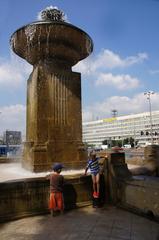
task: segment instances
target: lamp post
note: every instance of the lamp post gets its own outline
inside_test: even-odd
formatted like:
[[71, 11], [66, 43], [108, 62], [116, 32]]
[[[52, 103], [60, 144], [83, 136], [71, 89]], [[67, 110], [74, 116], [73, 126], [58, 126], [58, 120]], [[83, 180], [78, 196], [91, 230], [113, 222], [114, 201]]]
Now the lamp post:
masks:
[[150, 119], [150, 128], [151, 140], [151, 144], [153, 144], [153, 139], [152, 124], [152, 117], [151, 102], [151, 95], [155, 94], [154, 93], [153, 91], [150, 91], [146, 92], [143, 94], [147, 96], [148, 103], [149, 101], [149, 105]]

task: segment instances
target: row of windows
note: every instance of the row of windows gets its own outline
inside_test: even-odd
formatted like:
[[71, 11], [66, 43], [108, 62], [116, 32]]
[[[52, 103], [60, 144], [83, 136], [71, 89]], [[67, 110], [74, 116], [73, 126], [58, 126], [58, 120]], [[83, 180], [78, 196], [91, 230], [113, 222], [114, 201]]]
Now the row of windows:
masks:
[[[121, 137], [124, 138], [132, 136], [130, 137], [135, 137], [137, 140], [148, 139], [148, 135], [150, 135], [151, 128], [150, 123], [150, 116], [148, 115], [146, 116], [143, 114], [144, 115], [136, 118], [135, 117], [130, 119], [115, 120], [112, 122], [104, 122], [100, 121], [96, 122], [93, 125], [93, 122], [89, 123], [83, 123], [83, 137], [84, 141], [89, 142], [89, 141], [94, 142], [99, 142], [104, 140], [108, 138], [116, 139]], [[155, 112], [152, 113], [152, 120], [153, 124], [152, 125], [154, 138], [159, 136], [159, 114], [157, 110], [155, 114]], [[141, 137], [141, 131], [145, 132], [144, 133]]]

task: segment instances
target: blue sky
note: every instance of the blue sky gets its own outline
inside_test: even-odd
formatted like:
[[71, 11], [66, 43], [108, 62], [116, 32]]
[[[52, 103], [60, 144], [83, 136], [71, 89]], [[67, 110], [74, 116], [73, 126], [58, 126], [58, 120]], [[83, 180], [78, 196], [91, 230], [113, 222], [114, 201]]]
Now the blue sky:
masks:
[[82, 101], [83, 121], [89, 121], [107, 117], [111, 117], [111, 109], [118, 109], [118, 116], [123, 115], [148, 111], [148, 102], [143, 93], [152, 89], [155, 93], [152, 97], [152, 110], [159, 110], [158, 104], [159, 100], [159, 30], [158, 26], [159, 20], [159, 0], [84, 0], [77, 1], [71, 0], [52, 1], [46, 0], [1, 0], [0, 3], [0, 71], [0, 133], [6, 129], [15, 130], [22, 130], [25, 134], [26, 88], [27, 80], [33, 68], [23, 60], [16, 56], [10, 49], [10, 35], [20, 27], [36, 20], [39, 12], [49, 6], [56, 6], [65, 12], [70, 23], [80, 28], [88, 33], [94, 41], [94, 50], [90, 57], [73, 67], [73, 71], [80, 71], [82, 74]]

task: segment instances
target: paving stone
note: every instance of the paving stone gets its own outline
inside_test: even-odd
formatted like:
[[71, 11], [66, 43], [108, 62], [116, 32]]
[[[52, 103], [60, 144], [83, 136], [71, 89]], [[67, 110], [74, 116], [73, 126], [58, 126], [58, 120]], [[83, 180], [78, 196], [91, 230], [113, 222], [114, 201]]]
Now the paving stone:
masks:
[[95, 227], [91, 233], [91, 236], [98, 236], [105, 237], [103, 236], [107, 237], [110, 237], [111, 233], [111, 228], [105, 228]]
[[112, 230], [111, 237], [116, 238], [118, 238], [128, 240], [131, 238], [131, 234], [130, 230], [125, 229], [121, 228], [122, 229], [117, 228], [113, 228]]
[[50, 214], [32, 217], [25, 218], [15, 221], [5, 223], [0, 225], [0, 240], [81, 240], [79, 239], [86, 240], [158, 240], [159, 234], [159, 224], [144, 218], [123, 210], [114, 207], [108, 206], [106, 210], [99, 209], [95, 210], [90, 206], [90, 207], [81, 208], [76, 210], [70, 211], [65, 214], [61, 216], [53, 217], [52, 218]]

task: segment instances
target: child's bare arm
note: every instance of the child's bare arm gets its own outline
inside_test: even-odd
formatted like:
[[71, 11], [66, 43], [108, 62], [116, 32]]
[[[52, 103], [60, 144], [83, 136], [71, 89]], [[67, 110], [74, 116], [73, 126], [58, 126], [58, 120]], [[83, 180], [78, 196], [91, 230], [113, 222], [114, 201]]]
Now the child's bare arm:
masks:
[[88, 170], [88, 165], [85, 169], [85, 171], [84, 175], [86, 175]]
[[50, 174], [48, 174], [44, 177], [46, 177], [46, 179], [50, 179]]

